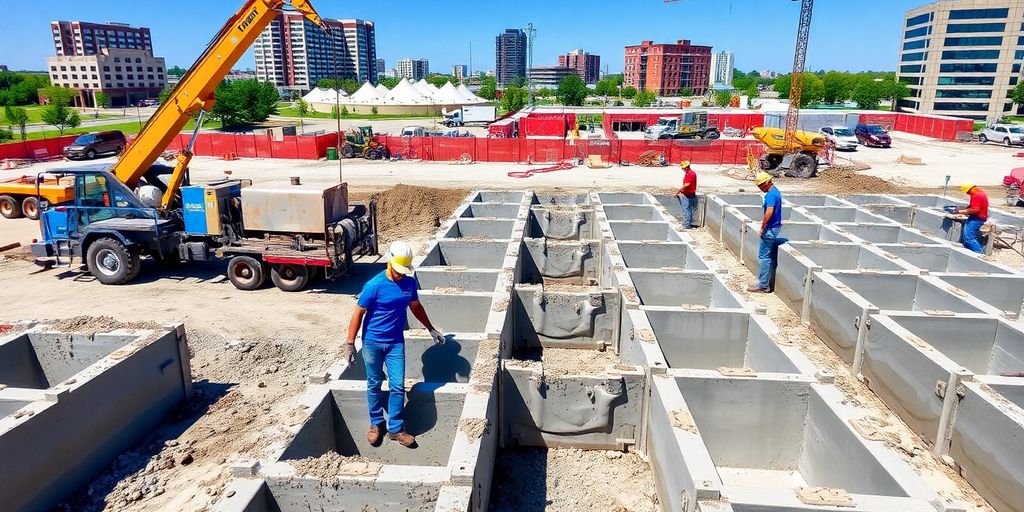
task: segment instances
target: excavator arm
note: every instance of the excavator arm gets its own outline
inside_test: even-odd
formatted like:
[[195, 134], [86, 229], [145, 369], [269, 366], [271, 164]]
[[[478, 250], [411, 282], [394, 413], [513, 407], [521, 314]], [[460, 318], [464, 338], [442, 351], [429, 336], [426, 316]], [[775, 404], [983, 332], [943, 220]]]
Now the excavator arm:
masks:
[[[329, 32], [328, 28], [308, 0], [247, 0], [243, 7], [229, 19], [190, 69], [185, 74], [166, 101], [162, 103], [137, 136], [127, 147], [112, 168], [112, 173], [127, 186], [134, 188], [170, 143], [181, 131], [193, 115], [200, 111], [208, 112], [214, 104], [214, 91], [263, 30], [277, 15], [277, 11], [287, 3], [313, 23]], [[173, 172], [162, 197], [161, 206], [165, 211], [179, 192], [188, 165], [192, 156], [190, 144], [177, 158]]]

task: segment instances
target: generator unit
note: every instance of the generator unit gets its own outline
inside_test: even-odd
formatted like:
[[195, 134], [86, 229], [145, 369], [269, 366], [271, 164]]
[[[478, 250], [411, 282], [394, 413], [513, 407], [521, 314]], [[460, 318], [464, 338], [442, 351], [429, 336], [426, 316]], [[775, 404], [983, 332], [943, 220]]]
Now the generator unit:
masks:
[[224, 234], [224, 225], [234, 223], [237, 213], [240, 209], [239, 202], [241, 196], [242, 182], [238, 180], [229, 180], [215, 183], [185, 186], [181, 189], [183, 208], [183, 220], [186, 236], [216, 236]]

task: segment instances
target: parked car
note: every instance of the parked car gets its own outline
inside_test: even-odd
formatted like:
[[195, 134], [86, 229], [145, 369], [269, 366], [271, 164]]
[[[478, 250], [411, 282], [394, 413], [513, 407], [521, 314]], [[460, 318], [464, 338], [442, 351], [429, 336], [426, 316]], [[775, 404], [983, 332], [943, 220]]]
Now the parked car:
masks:
[[150, 107], [159, 105], [159, 100], [154, 98], [150, 98], [148, 99], [143, 99], [137, 102], [137, 106], [142, 107]]
[[856, 150], [858, 145], [858, 140], [853, 131], [844, 126], [829, 126], [820, 129], [820, 133], [824, 134], [828, 140], [832, 143], [837, 150]]
[[866, 146], [873, 147], [885, 147], [887, 148], [891, 146], [891, 138], [887, 131], [882, 126], [871, 124], [859, 124], [854, 128], [854, 133], [858, 141]]
[[123, 150], [126, 145], [126, 139], [123, 133], [119, 131], [105, 131], [92, 134], [83, 134], [76, 138], [71, 144], [64, 148], [64, 154], [67, 159], [76, 159], [83, 158], [92, 160], [101, 154], [118, 154]]
[[1000, 142], [1008, 146], [1014, 144], [1024, 144], [1024, 129], [1015, 125], [1001, 124], [995, 124], [985, 128], [980, 132], [978, 137], [980, 142], [984, 143], [989, 141]]

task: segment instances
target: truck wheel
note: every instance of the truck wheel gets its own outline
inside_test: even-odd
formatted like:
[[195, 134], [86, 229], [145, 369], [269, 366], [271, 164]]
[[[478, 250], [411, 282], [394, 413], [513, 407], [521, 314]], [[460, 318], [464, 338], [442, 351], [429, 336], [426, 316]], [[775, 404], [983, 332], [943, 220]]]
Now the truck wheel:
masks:
[[310, 272], [307, 266], [299, 265], [277, 264], [272, 266], [271, 271], [271, 279], [276, 286], [281, 290], [290, 292], [303, 290], [310, 281]]
[[982, 134], [979, 134], [979, 140], [981, 143], [985, 143], [989, 141], [984, 133], [980, 133]]
[[11, 196], [7, 195], [2, 195], [0, 198], [0, 213], [4, 218], [11, 219], [21, 218], [22, 212], [21, 204]]
[[817, 168], [817, 164], [816, 160], [813, 156], [805, 154], [795, 156], [791, 164], [789, 172], [785, 173], [789, 176], [799, 178], [811, 178], [816, 174]]
[[720, 132], [716, 130], [710, 130], [705, 134], [705, 138], [712, 140], [719, 139], [721, 136]]
[[341, 154], [343, 157], [348, 159], [353, 158], [355, 153], [353, 147], [349, 145], [342, 146]]
[[228, 278], [237, 289], [244, 290], [254, 290], [258, 288], [264, 283], [266, 276], [263, 265], [257, 259], [247, 256], [240, 255], [234, 257], [228, 262], [227, 273]]
[[776, 169], [780, 165], [782, 161], [782, 156], [774, 154], [766, 154], [759, 159], [759, 166], [762, 170], [769, 171]]
[[658, 139], [662, 140], [671, 139], [674, 137], [670, 134], [661, 134], [663, 135], [659, 135]]
[[22, 211], [25, 216], [30, 219], [35, 220], [39, 220], [39, 205], [38, 198], [34, 196], [28, 196], [22, 202]]
[[111, 238], [102, 238], [92, 242], [87, 251], [86, 261], [90, 273], [98, 279], [102, 284], [113, 285], [119, 285], [127, 283], [138, 274], [139, 260], [139, 255], [137, 251], [130, 251], [118, 240]]

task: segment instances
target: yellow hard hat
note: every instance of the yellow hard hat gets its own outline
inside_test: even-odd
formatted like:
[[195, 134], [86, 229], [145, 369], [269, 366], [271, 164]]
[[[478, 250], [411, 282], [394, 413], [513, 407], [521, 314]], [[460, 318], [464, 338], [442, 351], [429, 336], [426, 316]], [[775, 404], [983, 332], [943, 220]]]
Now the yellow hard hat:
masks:
[[413, 257], [413, 252], [409, 244], [403, 241], [396, 241], [391, 244], [387, 253], [387, 261], [391, 268], [396, 272], [403, 275], [413, 275], [412, 263]]
[[690, 167], [690, 161], [686, 160], [684, 160], [680, 162], [680, 167], [685, 169], [686, 168]]
[[960, 190], [965, 194], [969, 192], [975, 186], [973, 183], [969, 182], [963, 182], [960, 186]]
[[772, 176], [766, 172], [760, 172], [756, 175], [755, 180], [755, 185], [761, 185], [772, 180]]

